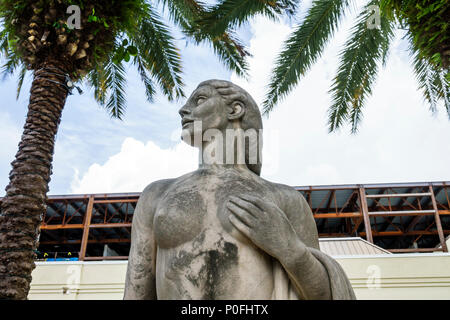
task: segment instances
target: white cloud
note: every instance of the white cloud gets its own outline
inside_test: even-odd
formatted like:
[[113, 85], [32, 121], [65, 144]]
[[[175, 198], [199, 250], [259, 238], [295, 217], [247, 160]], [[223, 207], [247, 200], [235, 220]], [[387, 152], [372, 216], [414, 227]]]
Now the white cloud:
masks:
[[197, 166], [197, 154], [195, 150], [184, 143], [180, 142], [172, 148], [166, 149], [161, 148], [153, 142], [149, 141], [145, 144], [133, 138], [126, 138], [123, 142], [120, 152], [112, 156], [102, 165], [96, 163], [90, 166], [87, 172], [79, 179], [79, 173], [75, 170], [75, 176], [71, 186], [73, 193], [98, 193], [121, 192], [132, 192], [141, 191], [150, 183], [156, 180], [168, 178], [173, 178], [194, 170]]

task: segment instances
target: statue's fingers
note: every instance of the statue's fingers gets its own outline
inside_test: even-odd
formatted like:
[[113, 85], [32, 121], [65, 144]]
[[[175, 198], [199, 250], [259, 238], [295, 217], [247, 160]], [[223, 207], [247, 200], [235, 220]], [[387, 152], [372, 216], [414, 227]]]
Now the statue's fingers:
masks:
[[268, 202], [258, 197], [253, 196], [249, 195], [241, 195], [240, 198], [241, 199], [251, 203], [260, 210], [263, 211], [269, 211], [269, 206]]
[[246, 210], [242, 208], [234, 203], [230, 201], [227, 204], [228, 209], [233, 213], [245, 224], [250, 227], [255, 224], [255, 218]]
[[233, 203], [243, 209], [247, 211], [255, 218], [257, 218], [261, 216], [261, 209], [251, 202], [247, 200], [245, 200], [240, 198], [231, 196], [229, 202]]
[[246, 225], [239, 219], [234, 215], [232, 214], [228, 216], [229, 220], [233, 225], [237, 229], [245, 235], [250, 238], [250, 228]]

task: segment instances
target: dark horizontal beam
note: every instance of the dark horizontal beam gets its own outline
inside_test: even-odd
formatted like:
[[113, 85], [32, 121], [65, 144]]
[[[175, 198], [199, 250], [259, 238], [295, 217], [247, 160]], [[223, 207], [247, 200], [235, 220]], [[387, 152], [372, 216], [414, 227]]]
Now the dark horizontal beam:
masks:
[[[85, 225], [81, 224], [67, 224], [63, 225], [59, 224], [53, 224], [49, 225], [44, 225], [40, 226], [41, 230], [50, 230], [69, 229], [83, 229]], [[100, 223], [98, 224], [92, 224], [88, 226], [91, 228], [112, 228], [131, 227], [133, 223]]]
[[[378, 232], [373, 230], [372, 231], [373, 236], [406, 236], [427, 235], [438, 235], [438, 231], [422, 230], [417, 230], [405, 232], [399, 231], [382, 231]], [[449, 234], [450, 236], [450, 230], [443, 230], [444, 234]], [[361, 236], [365, 236], [367, 232], [360, 232], [359, 235]]]
[[104, 256], [100, 257], [86, 257], [85, 256], [84, 261], [92, 261], [109, 260], [128, 260], [128, 256]]
[[404, 216], [429, 215], [433, 215], [435, 211], [433, 210], [399, 210], [397, 211], [373, 211], [369, 212], [369, 216]]
[[362, 215], [360, 212], [349, 212], [337, 213], [333, 212], [335, 213], [319, 213], [313, 214], [313, 217], [317, 219], [337, 218], [351, 218], [363, 216]]
[[[369, 212], [369, 216], [421, 216], [434, 215], [435, 211], [433, 210], [401, 210], [397, 211], [375, 211]], [[441, 215], [450, 215], [450, 210], [438, 210], [440, 216]]]
[[51, 230], [68, 229], [83, 229], [84, 225], [82, 224], [63, 224], [65, 225], [59, 224], [53, 224], [49, 225], [41, 225], [40, 228], [42, 230]]
[[395, 194], [368, 194], [367, 193], [366, 198], [387, 198], [406, 197], [420, 197], [431, 196], [431, 193], [427, 192], [429, 193], [405, 193], [399, 194], [401, 193]]
[[[88, 244], [99, 244], [120, 243], [130, 243], [132, 239], [126, 238], [124, 239], [101, 239], [103, 240], [96, 239], [92, 239], [88, 240]], [[42, 241], [41, 240], [40, 245], [65, 245], [80, 244], [82, 240], [69, 240], [57, 241], [51, 240], [53, 241]]]
[[98, 200], [94, 200], [94, 203], [97, 204], [101, 204], [118, 203], [128, 203], [133, 202], [133, 203], [138, 201], [137, 197], [136, 199], [122, 199]]
[[428, 187], [429, 185], [436, 186], [450, 186], [450, 181], [444, 181], [440, 182], [436, 181], [437, 182], [423, 182], [401, 183], [391, 183], [369, 184], [359, 184], [337, 185], [327, 185], [305, 186], [295, 186], [294, 188], [299, 191], [320, 190], [327, 190], [334, 189], [338, 190], [353, 189], [358, 189], [361, 187], [368, 189], [389, 188], [401, 188]]
[[[421, 182], [399, 183], [386, 183], [364, 184], [353, 184], [331, 185], [302, 186], [295, 186], [293, 187], [299, 191], [320, 190], [327, 190], [334, 189], [338, 190], [353, 189], [359, 189], [361, 186], [367, 189], [382, 188], [393, 188], [416, 187], [427, 187], [431, 185], [435, 187], [441, 186], [442, 187], [446, 187], [450, 186], [450, 181], [434, 181], [432, 182]], [[141, 193], [139, 192], [132, 192], [130, 193], [114, 193], [92, 194], [84, 194], [62, 195], [49, 195], [48, 198], [49, 201], [58, 200], [73, 200], [77, 199], [82, 200], [87, 200], [92, 195], [97, 199], [102, 199], [125, 198], [134, 197], [138, 198]], [[3, 197], [0, 197], [0, 201], [2, 201]]]
[[91, 224], [90, 223], [89, 228], [112, 228], [127, 227], [131, 227], [132, 225], [132, 223], [100, 223], [98, 224]]
[[443, 251], [442, 248], [410, 248], [406, 249], [385, 249], [392, 253], [411, 253], [430, 252]]

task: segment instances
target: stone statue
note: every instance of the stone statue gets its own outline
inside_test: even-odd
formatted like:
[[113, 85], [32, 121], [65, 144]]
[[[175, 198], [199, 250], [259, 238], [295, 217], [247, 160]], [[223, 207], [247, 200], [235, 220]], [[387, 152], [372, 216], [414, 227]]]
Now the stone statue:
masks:
[[266, 181], [259, 176], [261, 170], [262, 120], [258, 106], [246, 91], [230, 82], [219, 80], [210, 80], [201, 83], [180, 110], [183, 141], [200, 149], [199, 169], [174, 179], [156, 181], [147, 186], [141, 195], [135, 211], [132, 225], [131, 244], [126, 280], [124, 299], [355, 299], [352, 288], [343, 270], [337, 262], [319, 250], [318, 235], [312, 213], [304, 197], [291, 187]]

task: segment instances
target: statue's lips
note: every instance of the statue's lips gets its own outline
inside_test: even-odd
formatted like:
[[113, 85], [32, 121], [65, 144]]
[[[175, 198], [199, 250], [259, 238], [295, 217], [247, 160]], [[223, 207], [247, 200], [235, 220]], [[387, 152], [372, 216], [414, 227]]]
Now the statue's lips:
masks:
[[182, 125], [182, 127], [184, 127], [188, 125], [189, 123], [193, 123], [193, 120], [189, 119], [182, 119], [181, 123]]

